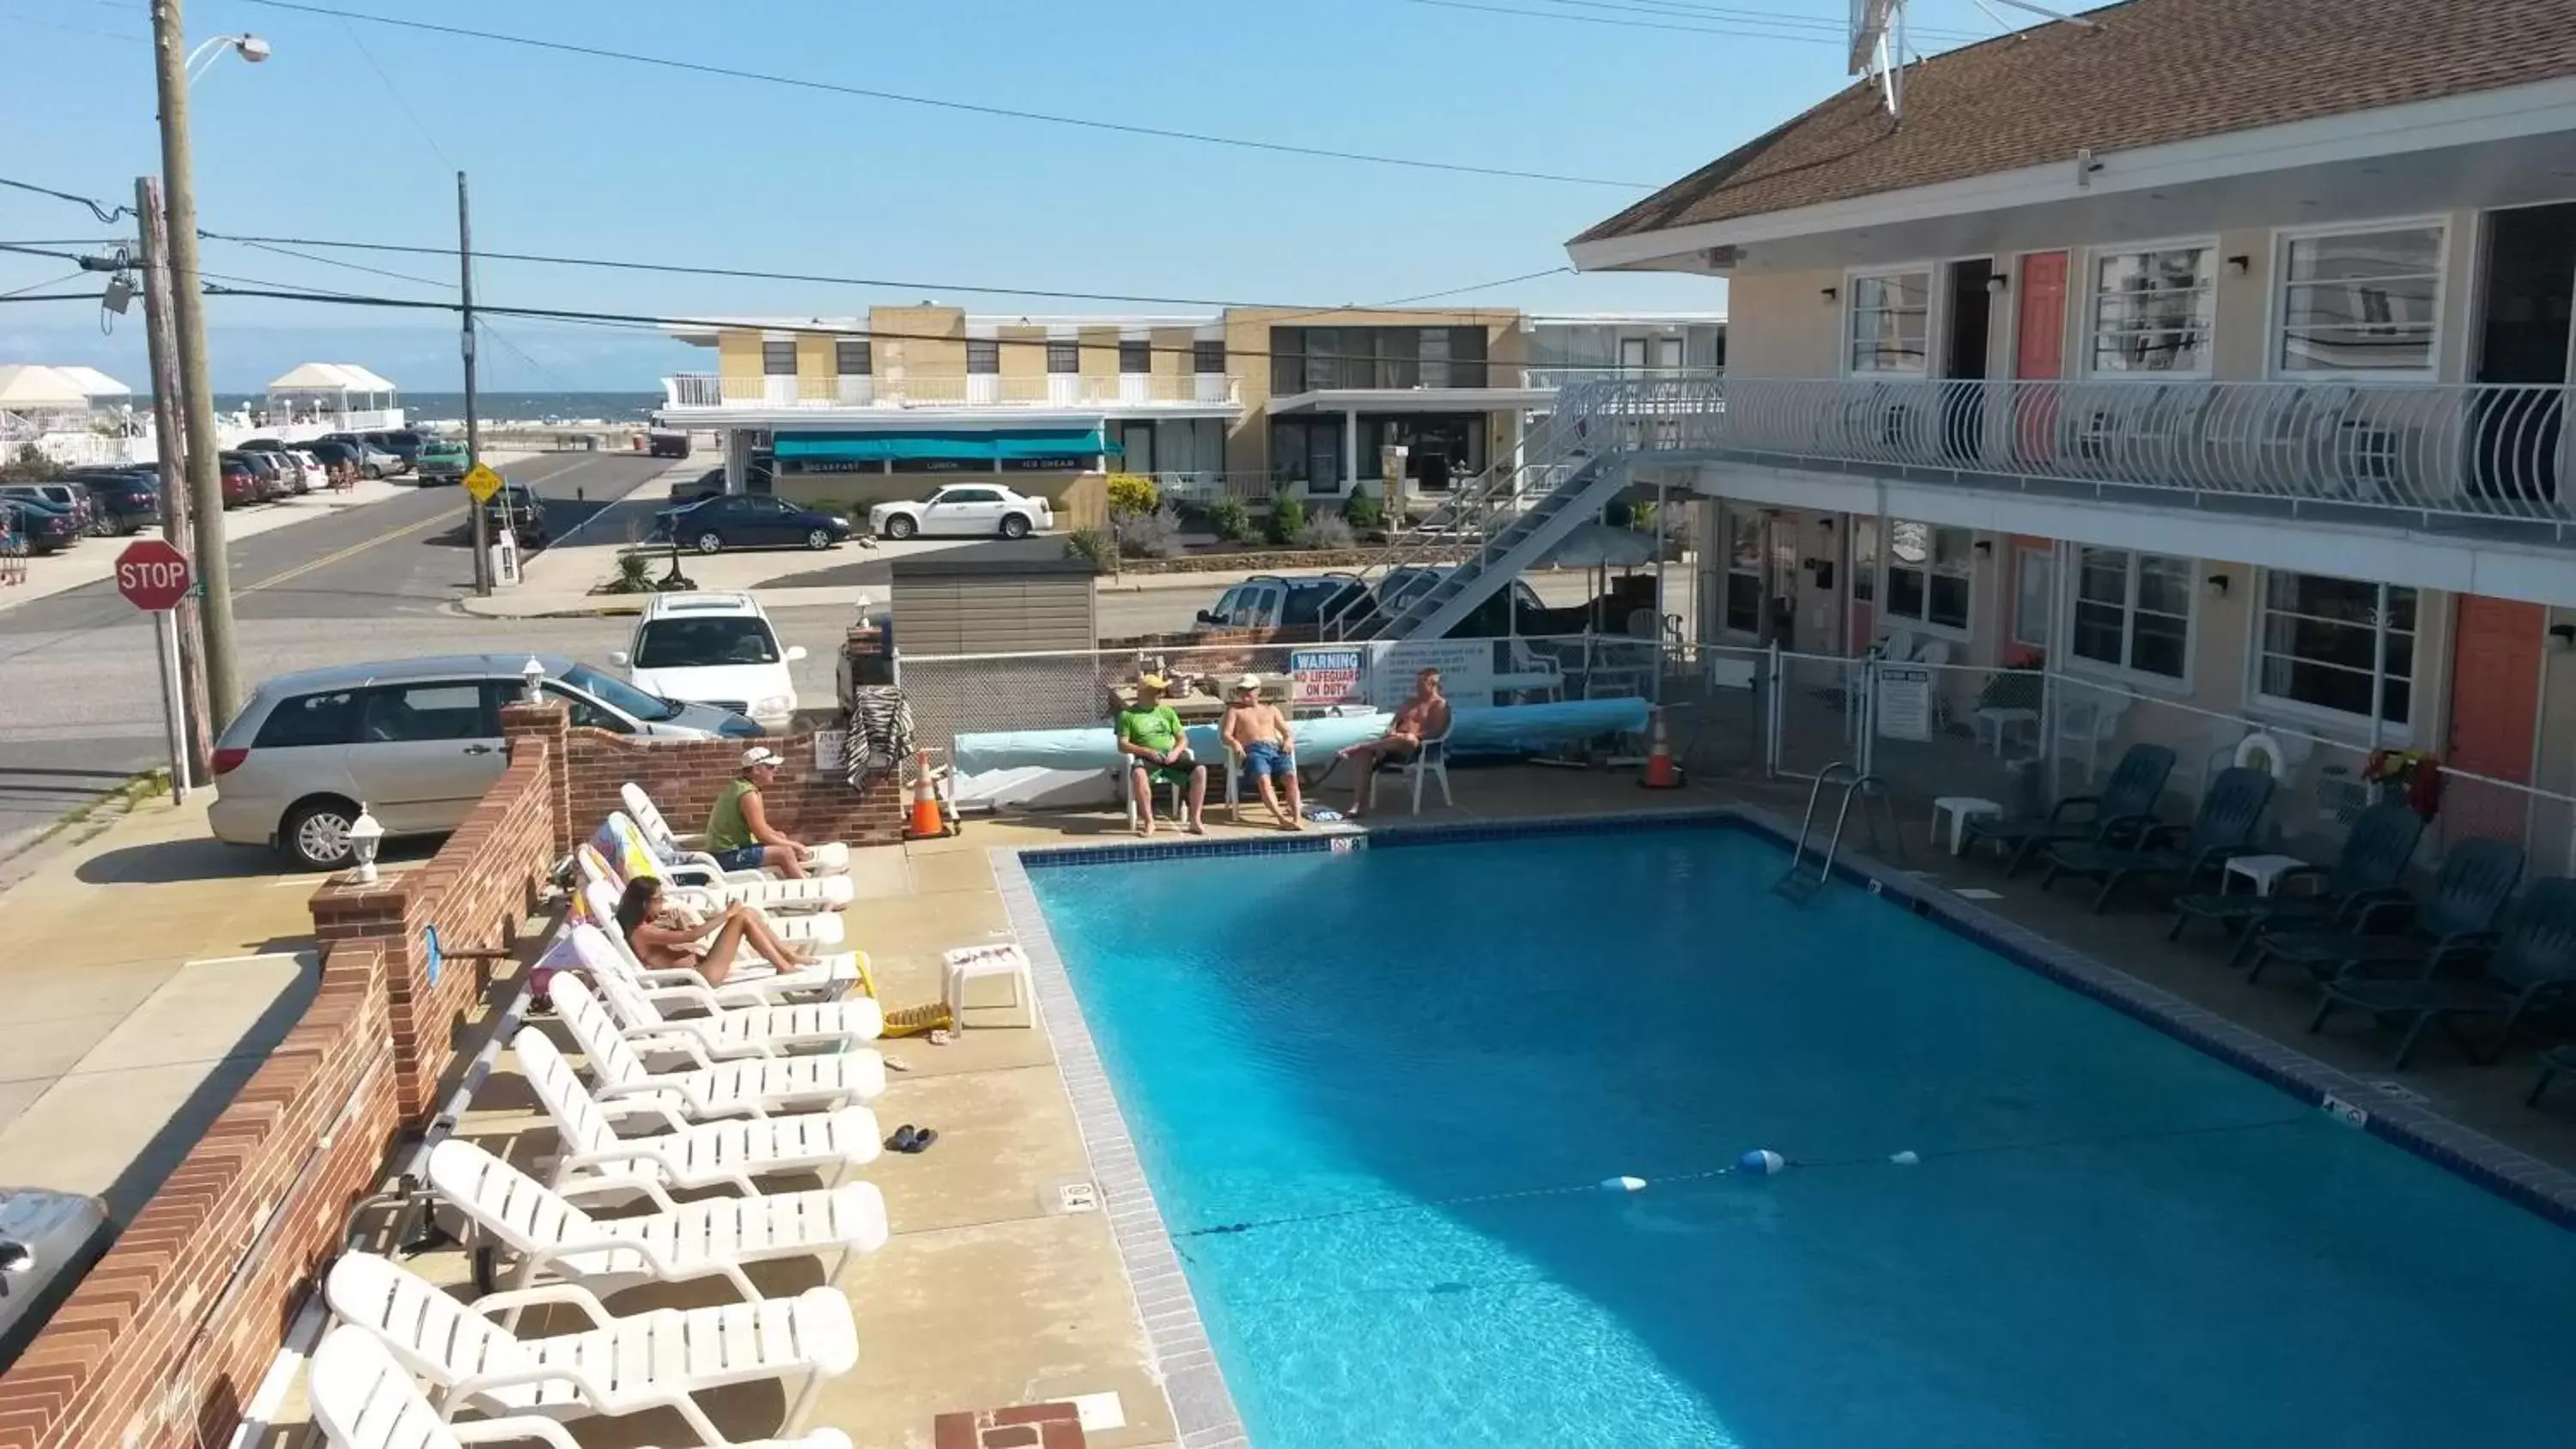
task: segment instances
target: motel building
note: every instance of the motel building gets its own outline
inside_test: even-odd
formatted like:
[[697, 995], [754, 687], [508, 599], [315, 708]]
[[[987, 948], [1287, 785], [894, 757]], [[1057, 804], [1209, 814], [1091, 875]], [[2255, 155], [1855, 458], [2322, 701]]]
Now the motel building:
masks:
[[[1282, 494], [1333, 507], [1360, 485], [1380, 492], [1392, 447], [1400, 447], [1407, 500], [1418, 504], [1519, 455], [1567, 380], [1598, 376], [1675, 375], [1724, 365], [1724, 314], [1535, 316], [1508, 309], [1433, 311], [1233, 309], [1203, 315], [998, 317], [927, 304], [834, 318], [742, 318], [673, 329], [676, 337], [715, 352], [716, 371], [668, 376], [657, 425], [719, 435], [736, 489], [770, 487], [797, 501], [864, 507], [955, 482], [995, 482], [1050, 499], [1069, 526], [1096, 526], [1105, 514], [1105, 476], [1125, 472], [1154, 477], [1166, 498], [1203, 503], [1231, 495], [1258, 511]], [[760, 465], [774, 456], [774, 484]]]
[[[2139, 0], [1908, 64], [1898, 93], [1873, 76], [1580, 234], [1568, 250], [1581, 271], [1682, 271], [1727, 281], [1726, 375], [1637, 455], [1639, 471], [1696, 494], [1698, 640], [1790, 655], [1789, 694], [1829, 695], [1855, 655], [1929, 666], [1937, 720], [2000, 760], [2049, 750], [2071, 789], [2141, 738], [2175, 746], [2177, 792], [2233, 760], [2273, 767], [2295, 820], [2349, 820], [2373, 749], [2429, 751], [2445, 770], [2440, 832], [2504, 835], [2527, 844], [2535, 873], [2576, 867], [2576, 480], [2566, 419], [2576, 243], [2576, 9], [2525, 9], [2509, 24], [2482, 7], [2368, 0]], [[2042, 672], [2044, 687], [1996, 677], [2013, 666]]]

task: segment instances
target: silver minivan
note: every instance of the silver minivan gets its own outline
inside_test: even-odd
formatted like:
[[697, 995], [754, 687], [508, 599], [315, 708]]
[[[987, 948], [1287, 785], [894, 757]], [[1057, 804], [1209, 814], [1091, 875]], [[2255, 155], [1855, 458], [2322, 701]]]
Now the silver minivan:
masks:
[[[219, 737], [213, 757], [216, 797], [208, 816], [215, 837], [228, 843], [275, 846], [306, 868], [333, 869], [350, 863], [349, 829], [363, 809], [382, 825], [388, 838], [454, 830], [499, 776], [506, 761], [499, 725], [500, 708], [523, 695], [527, 654], [446, 656], [303, 671], [267, 681]], [[573, 724], [623, 734], [677, 738], [758, 737], [762, 727], [746, 717], [713, 707], [662, 700], [575, 660], [540, 653], [541, 691], [568, 706]]]

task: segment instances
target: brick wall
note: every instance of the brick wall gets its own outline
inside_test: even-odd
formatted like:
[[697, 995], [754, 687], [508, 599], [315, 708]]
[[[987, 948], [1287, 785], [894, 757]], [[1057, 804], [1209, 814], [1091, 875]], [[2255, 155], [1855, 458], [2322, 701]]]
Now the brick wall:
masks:
[[340, 1249], [349, 1210], [377, 1181], [397, 1120], [385, 962], [374, 944], [350, 941], [328, 951], [312, 1006], [0, 1380], [0, 1449], [220, 1444], [230, 1435], [319, 1268]]
[[[584, 839], [614, 810], [621, 809], [620, 786], [631, 781], [642, 786], [678, 832], [702, 829], [722, 785], [739, 771], [746, 740], [643, 740], [586, 728], [568, 731], [569, 820]], [[787, 760], [765, 799], [771, 822], [792, 837], [811, 842], [842, 840], [854, 846], [900, 843], [905, 806], [899, 788], [890, 781], [875, 783], [863, 792], [853, 792], [841, 772], [815, 770], [813, 733], [759, 740]]]

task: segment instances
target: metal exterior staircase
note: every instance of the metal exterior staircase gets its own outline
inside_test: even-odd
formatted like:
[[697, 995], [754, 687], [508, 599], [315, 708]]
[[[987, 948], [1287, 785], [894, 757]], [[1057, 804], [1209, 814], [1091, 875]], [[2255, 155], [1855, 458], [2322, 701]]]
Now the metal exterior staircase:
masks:
[[[1499, 464], [1462, 484], [1431, 516], [1397, 540], [1361, 574], [1368, 597], [1322, 623], [1325, 638], [1392, 640], [1441, 637], [1626, 488], [1637, 460], [1714, 445], [1724, 414], [1722, 383], [1717, 373], [1589, 380], [1562, 388], [1544, 429], [1523, 444], [1521, 465]], [[1387, 578], [1407, 568], [1445, 569], [1433, 587], [1413, 592], [1390, 614], [1372, 606]], [[1467, 557], [1450, 567], [1444, 556], [1463, 547]]]

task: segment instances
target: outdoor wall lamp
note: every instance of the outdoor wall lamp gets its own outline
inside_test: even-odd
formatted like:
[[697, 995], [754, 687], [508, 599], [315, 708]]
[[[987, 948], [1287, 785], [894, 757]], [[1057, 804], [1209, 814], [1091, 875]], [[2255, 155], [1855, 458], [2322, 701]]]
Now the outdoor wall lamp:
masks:
[[532, 654], [523, 665], [520, 672], [524, 687], [523, 703], [535, 705], [543, 702], [541, 687], [545, 674], [544, 666]]
[[1820, 290], [1820, 296], [1826, 303], [1834, 303], [1838, 298], [1838, 287], [1827, 287]]
[[378, 879], [377, 858], [385, 832], [383, 827], [362, 803], [359, 815], [349, 828], [346, 836], [356, 863], [356, 880], [362, 884], [374, 884]]
[[2549, 626], [2548, 632], [2557, 647], [2561, 649], [2576, 648], [2576, 624], [2561, 623]]
[[1989, 539], [1976, 539], [1972, 545], [1975, 552], [1982, 557], [1991, 557], [1994, 550], [1993, 540]]
[[2226, 596], [2229, 591], [2231, 581], [2229, 576], [2223, 573], [2209, 575], [2206, 580], [2207, 585], [2213, 594], [2222, 597]]
[[2009, 284], [2008, 277], [2004, 274], [1998, 273], [1989, 277], [1986, 282], [1986, 290], [1991, 295], [2003, 295], [2008, 289]]
[[2231, 255], [2225, 261], [2231, 276], [2244, 277], [2250, 272], [2250, 257], [2246, 255]]

